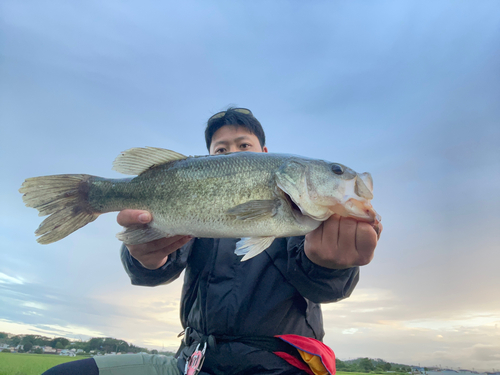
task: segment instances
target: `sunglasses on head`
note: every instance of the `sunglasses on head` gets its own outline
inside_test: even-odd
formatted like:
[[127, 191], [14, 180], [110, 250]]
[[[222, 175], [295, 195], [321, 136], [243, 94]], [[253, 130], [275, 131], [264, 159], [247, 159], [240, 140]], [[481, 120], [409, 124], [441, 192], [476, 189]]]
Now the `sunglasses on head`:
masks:
[[[243, 108], [234, 108], [231, 110], [244, 114], [249, 115], [253, 115], [251, 111], [249, 109]], [[222, 111], [220, 112], [219, 112], [210, 117], [208, 121], [210, 121], [216, 119], [221, 118], [225, 115], [227, 111]]]

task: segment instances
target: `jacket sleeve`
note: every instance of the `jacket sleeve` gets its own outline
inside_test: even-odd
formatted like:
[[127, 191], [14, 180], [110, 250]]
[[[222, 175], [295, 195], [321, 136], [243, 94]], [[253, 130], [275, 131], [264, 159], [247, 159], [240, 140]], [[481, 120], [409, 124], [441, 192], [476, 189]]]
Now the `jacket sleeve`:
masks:
[[314, 263], [305, 255], [304, 248], [305, 236], [286, 238], [286, 251], [281, 251], [270, 254], [275, 264], [284, 276], [298, 291], [303, 297], [315, 303], [321, 303], [336, 302], [350, 296], [359, 280], [359, 267], [355, 267], [337, 270], [325, 268]]
[[126, 272], [129, 276], [133, 285], [148, 286], [155, 286], [163, 284], [167, 284], [177, 279], [186, 266], [188, 256], [192, 246], [192, 240], [180, 249], [170, 255], [165, 265], [155, 270], [150, 270], [144, 267], [134, 258], [130, 254], [125, 245], [122, 245], [121, 250], [121, 260]]

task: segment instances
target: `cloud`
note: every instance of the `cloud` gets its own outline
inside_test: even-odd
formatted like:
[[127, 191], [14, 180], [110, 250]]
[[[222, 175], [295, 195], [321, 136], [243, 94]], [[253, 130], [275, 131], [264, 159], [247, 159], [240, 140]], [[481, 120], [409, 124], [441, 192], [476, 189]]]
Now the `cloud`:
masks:
[[0, 283], [9, 284], [23, 284], [24, 282], [25, 281], [21, 278], [13, 277], [0, 272]]
[[472, 352], [471, 359], [481, 362], [493, 362], [500, 363], [500, 345], [487, 345], [477, 344], [472, 347]]
[[499, 303], [495, 297], [500, 282], [498, 245], [500, 170], [499, 92], [499, 4], [487, 1], [476, 4], [441, 2], [322, 3], [304, 4], [296, 2], [218, 3], [189, 2], [178, 6], [148, 2], [142, 5], [94, 2], [27, 5], [12, 1], [3, 3], [0, 27], [3, 37], [0, 97], [2, 131], [0, 153], [3, 163], [0, 197], [5, 215], [0, 216], [0, 306], [0, 329], [19, 333], [24, 327], [51, 335], [113, 336], [138, 344], [178, 346], [180, 281], [156, 288], [132, 287], [121, 266], [114, 234], [120, 230], [111, 213], [64, 239], [47, 247], [36, 244], [33, 230], [41, 223], [35, 211], [25, 208], [17, 191], [24, 178], [42, 174], [81, 173], [118, 177], [111, 169], [112, 160], [124, 149], [139, 146], [167, 147], [186, 154], [205, 153], [203, 131], [206, 118], [231, 103], [250, 107], [266, 128], [268, 144], [273, 151], [294, 153], [345, 163], [356, 170], [372, 172], [375, 183], [375, 207], [383, 217], [384, 231], [372, 264], [362, 268], [360, 282], [350, 299], [323, 306], [326, 340], [341, 357], [369, 356], [404, 362], [480, 367], [482, 362], [497, 368]]

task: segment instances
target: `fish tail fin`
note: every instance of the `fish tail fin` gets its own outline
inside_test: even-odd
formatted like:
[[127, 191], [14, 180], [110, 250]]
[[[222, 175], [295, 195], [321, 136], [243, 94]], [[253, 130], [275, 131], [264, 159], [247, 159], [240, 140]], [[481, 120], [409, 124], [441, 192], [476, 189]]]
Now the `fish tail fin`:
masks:
[[57, 241], [67, 236], [90, 222], [94, 221], [100, 214], [93, 211], [88, 202], [89, 180], [92, 176], [83, 174], [67, 174], [65, 175], [59, 175], [36, 177], [26, 179], [19, 190], [23, 194], [23, 200], [26, 206], [34, 208], [39, 211], [39, 216], [51, 215], [43, 221], [35, 232], [36, 236], [41, 236], [36, 241], [41, 244], [49, 244]]

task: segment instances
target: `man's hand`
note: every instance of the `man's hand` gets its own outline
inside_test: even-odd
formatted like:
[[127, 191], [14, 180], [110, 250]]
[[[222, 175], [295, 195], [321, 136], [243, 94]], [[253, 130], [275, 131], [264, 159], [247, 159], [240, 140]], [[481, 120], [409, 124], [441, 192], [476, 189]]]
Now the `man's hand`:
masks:
[[382, 231], [382, 225], [378, 223], [378, 232], [370, 224], [363, 222], [358, 222], [353, 219], [340, 217], [339, 215], [333, 215], [315, 230], [306, 235], [304, 248], [306, 256], [314, 263], [326, 268], [335, 269], [342, 269], [357, 266], [362, 266], [368, 264], [373, 258], [379, 235]]
[[[188, 236], [182, 236], [177, 236], [164, 238], [142, 244], [134, 245], [125, 245], [128, 249], [131, 255], [145, 267], [145, 268], [153, 270], [162, 267], [166, 262], [169, 255], [177, 250], [189, 241], [192, 237]], [[147, 224], [153, 219], [150, 213], [146, 211], [134, 210], [123, 210], [118, 214], [117, 219], [118, 224], [125, 227], [140, 224]]]

